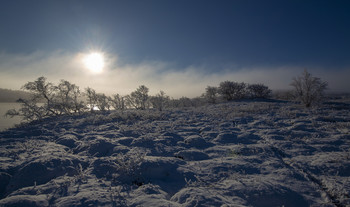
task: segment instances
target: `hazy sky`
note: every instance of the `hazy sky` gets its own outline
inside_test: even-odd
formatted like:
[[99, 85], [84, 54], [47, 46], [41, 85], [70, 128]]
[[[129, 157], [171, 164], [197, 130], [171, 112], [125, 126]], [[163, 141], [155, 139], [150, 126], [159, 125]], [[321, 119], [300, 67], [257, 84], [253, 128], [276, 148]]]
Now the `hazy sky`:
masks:
[[[45, 76], [52, 82], [57, 82], [63, 78], [77, 84], [82, 88], [89, 86], [100, 92], [127, 94], [142, 84], [148, 86], [153, 94], [162, 89], [170, 96], [177, 97], [184, 95], [192, 97], [202, 94], [207, 85], [218, 85], [220, 81], [228, 80], [252, 83], [263, 83], [274, 89], [288, 89], [292, 78], [298, 75], [306, 68], [313, 74], [329, 82], [330, 90], [350, 92], [350, 1], [330, 0], [326, 1], [268, 0], [231, 0], [227, 1], [183, 0], [131, 0], [125, 1], [109, 0], [76, 0], [72, 1], [64, 0], [57, 1], [39, 0], [2, 0], [0, 9], [0, 88], [19, 89], [25, 82], [33, 80], [40, 76]], [[83, 56], [92, 51], [98, 51], [105, 55], [106, 64], [103, 73], [95, 74], [88, 71], [82, 62]]]

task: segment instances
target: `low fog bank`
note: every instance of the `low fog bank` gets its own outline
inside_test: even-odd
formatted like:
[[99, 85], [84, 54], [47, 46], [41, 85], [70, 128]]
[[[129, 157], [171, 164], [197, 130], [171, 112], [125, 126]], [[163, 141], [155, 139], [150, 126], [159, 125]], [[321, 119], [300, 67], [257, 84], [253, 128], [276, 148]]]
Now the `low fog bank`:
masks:
[[17, 90], [27, 82], [35, 79], [40, 76], [44, 76], [56, 84], [62, 79], [67, 80], [83, 88], [90, 87], [109, 95], [117, 93], [124, 95], [128, 94], [134, 90], [138, 85], [145, 85], [150, 88], [150, 94], [155, 94], [162, 90], [166, 92], [170, 97], [177, 98], [184, 96], [189, 97], [195, 97], [204, 93], [205, 86], [216, 86], [221, 82], [227, 80], [239, 82], [256, 83], [261, 83], [266, 85], [273, 90], [286, 90], [291, 89], [290, 85], [292, 78], [300, 74], [305, 68], [314, 75], [328, 82], [330, 92], [349, 92], [350, 84], [347, 79], [350, 75], [350, 69], [346, 68], [329, 70], [320, 68], [308, 67], [285, 66], [275, 67], [250, 67], [246, 68], [231, 66], [227, 66], [224, 68], [209, 68], [205, 66], [189, 66], [185, 68], [177, 68], [171, 64], [158, 61], [147, 61], [140, 63], [121, 64], [118, 60], [118, 55], [105, 54], [106, 60], [106, 66], [102, 74], [93, 74], [85, 68], [82, 62], [83, 53], [74, 53], [58, 51], [48, 53], [38, 52], [27, 54], [14, 54], [0, 53], [0, 75], [1, 77], [0, 88], [5, 88]]

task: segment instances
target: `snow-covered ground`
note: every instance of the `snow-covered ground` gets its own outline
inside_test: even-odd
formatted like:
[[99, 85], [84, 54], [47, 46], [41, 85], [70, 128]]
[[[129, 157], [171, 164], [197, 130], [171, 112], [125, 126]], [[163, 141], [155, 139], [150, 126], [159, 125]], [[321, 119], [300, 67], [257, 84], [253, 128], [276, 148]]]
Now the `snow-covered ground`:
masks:
[[0, 133], [0, 206], [190, 206], [350, 206], [350, 103], [330, 102], [317, 109], [306, 109], [293, 103], [273, 101], [242, 101], [192, 108], [167, 110], [162, 112], [154, 111], [132, 111], [89, 114], [73, 117], [59, 117], [8, 130]]

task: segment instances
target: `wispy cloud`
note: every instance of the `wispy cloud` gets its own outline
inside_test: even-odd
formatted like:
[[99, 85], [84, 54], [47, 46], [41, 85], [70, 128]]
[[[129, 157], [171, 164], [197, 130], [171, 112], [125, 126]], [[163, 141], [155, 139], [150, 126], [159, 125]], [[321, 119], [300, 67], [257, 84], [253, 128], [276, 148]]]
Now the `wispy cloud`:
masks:
[[[163, 89], [167, 94], [175, 98], [183, 96], [194, 97], [203, 93], [206, 86], [217, 86], [221, 81], [230, 80], [239, 82], [254, 83], [263, 83], [274, 89], [290, 89], [289, 83], [291, 82], [292, 78], [300, 74], [305, 69], [298, 67], [277, 67], [271, 68], [261, 67], [238, 69], [230, 67], [213, 72], [208, 72], [207, 68], [192, 66], [178, 70], [171, 65], [163, 62], [147, 62], [136, 64], [119, 65], [116, 57], [112, 55], [108, 55], [107, 59], [108, 61], [104, 72], [98, 75], [90, 73], [84, 66], [82, 62], [82, 58], [83, 54], [59, 51], [49, 53], [39, 52], [28, 54], [14, 54], [0, 53], [0, 87], [4, 88], [19, 89], [24, 83], [34, 80], [40, 76], [45, 76], [52, 82], [57, 83], [60, 79], [64, 79], [76, 84], [82, 88], [91, 87], [100, 92], [111, 94], [119, 93], [124, 95], [129, 93], [134, 90], [140, 85], [145, 85], [150, 88], [150, 93], [154, 94]], [[314, 75], [328, 81], [331, 89], [341, 91], [350, 91], [350, 85], [347, 77], [350, 77], [350, 70], [346, 69], [334, 71], [314, 68], [308, 70]]]

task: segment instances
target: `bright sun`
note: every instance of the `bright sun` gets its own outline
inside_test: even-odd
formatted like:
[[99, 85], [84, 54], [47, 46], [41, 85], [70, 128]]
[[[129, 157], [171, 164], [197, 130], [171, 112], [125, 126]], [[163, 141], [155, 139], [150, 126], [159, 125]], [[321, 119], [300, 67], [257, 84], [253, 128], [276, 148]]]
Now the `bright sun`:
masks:
[[91, 72], [96, 73], [101, 73], [104, 67], [104, 58], [102, 54], [97, 52], [95, 52], [93, 53], [88, 54], [83, 58], [83, 62], [87, 69], [88, 68]]

